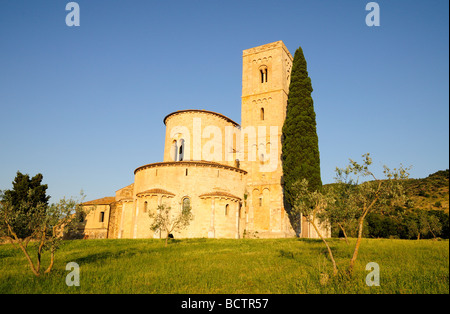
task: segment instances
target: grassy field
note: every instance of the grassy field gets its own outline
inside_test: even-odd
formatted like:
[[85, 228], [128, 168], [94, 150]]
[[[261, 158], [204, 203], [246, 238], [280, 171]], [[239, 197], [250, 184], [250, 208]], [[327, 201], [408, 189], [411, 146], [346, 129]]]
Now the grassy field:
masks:
[[[279, 293], [283, 294], [312, 293], [449, 293], [449, 241], [363, 239], [353, 278], [342, 275], [331, 277], [332, 268], [322, 241], [302, 239], [252, 239], [230, 240], [200, 239], [172, 240], [166, 249], [162, 240], [78, 240], [65, 242], [56, 256], [55, 266], [51, 274], [37, 278], [32, 274], [22, 253], [8, 244], [0, 245], [0, 293], [193, 293], [231, 293]], [[340, 269], [346, 269], [352, 253], [354, 241], [348, 245], [342, 240], [332, 239], [331, 246]], [[77, 262], [80, 267], [80, 286], [68, 287], [64, 282], [68, 273], [64, 268], [68, 262]], [[367, 286], [364, 281], [369, 272], [364, 269], [368, 262], [377, 262], [380, 267], [380, 286]], [[49, 260], [43, 259], [44, 268]]]

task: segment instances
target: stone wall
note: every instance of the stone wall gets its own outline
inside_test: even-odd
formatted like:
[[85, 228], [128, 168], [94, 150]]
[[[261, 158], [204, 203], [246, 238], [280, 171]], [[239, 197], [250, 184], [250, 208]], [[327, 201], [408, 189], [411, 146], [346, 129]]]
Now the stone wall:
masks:
[[214, 233], [214, 237], [236, 238], [239, 234], [239, 224], [236, 217], [245, 192], [246, 180], [246, 171], [236, 168], [211, 162], [179, 161], [181, 162], [167, 162], [151, 164], [140, 167], [135, 171], [134, 195], [136, 195], [134, 202], [128, 206], [123, 214], [123, 223], [124, 237], [146, 238], [160, 236], [150, 231], [149, 211], [155, 212], [159, 204], [165, 204], [171, 207], [174, 212], [181, 212], [183, 200], [188, 197], [194, 218], [188, 228], [180, 233], [175, 233], [175, 237], [211, 237]]

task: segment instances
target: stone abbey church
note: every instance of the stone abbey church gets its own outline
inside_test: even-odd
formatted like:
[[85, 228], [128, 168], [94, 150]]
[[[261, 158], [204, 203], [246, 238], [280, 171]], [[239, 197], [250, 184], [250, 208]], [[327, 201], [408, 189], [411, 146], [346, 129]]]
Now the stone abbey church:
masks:
[[[176, 213], [189, 206], [194, 217], [187, 229], [173, 234], [175, 238], [188, 238], [201, 237], [205, 238], [280, 237], [318, 237], [312, 227], [303, 220], [300, 227], [294, 227], [285, 209], [282, 186], [281, 142], [282, 128], [285, 117], [293, 57], [281, 40], [243, 51], [241, 125], [220, 113], [204, 110], [182, 110], [170, 113], [163, 119], [166, 129], [163, 161], [141, 166], [134, 170], [134, 182], [117, 191], [114, 197], [107, 197], [83, 203], [87, 211], [84, 230], [85, 238], [165, 238], [165, 233], [150, 230], [149, 211], [157, 211], [158, 205], [166, 204]], [[329, 236], [329, 230], [324, 234]]]

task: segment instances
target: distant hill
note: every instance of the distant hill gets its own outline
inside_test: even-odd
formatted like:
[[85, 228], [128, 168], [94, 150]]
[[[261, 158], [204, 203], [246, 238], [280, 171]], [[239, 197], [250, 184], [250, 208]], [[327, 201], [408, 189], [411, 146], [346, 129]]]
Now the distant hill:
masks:
[[[372, 212], [366, 217], [364, 237], [375, 238], [386, 238], [419, 239], [438, 237], [446, 239], [450, 238], [449, 219], [449, 170], [447, 169], [429, 175], [428, 177], [420, 179], [408, 179], [404, 181], [404, 185], [408, 199], [403, 207], [394, 207], [391, 211], [383, 212]], [[431, 224], [442, 227], [438, 231], [435, 230], [434, 234], [427, 229], [417, 229], [425, 223], [427, 223], [430, 229]], [[332, 225], [332, 236], [341, 236], [339, 228]], [[355, 236], [356, 229], [352, 228], [346, 233]], [[326, 188], [335, 184], [335, 183], [323, 186]]]
[[428, 177], [420, 179], [408, 179], [405, 183], [407, 192], [412, 202], [411, 206], [412, 208], [428, 210], [442, 210], [447, 214], [449, 211], [449, 169], [445, 170], [441, 170], [429, 175]]
[[[419, 179], [409, 179], [405, 180], [405, 188], [411, 202], [408, 207], [412, 209], [437, 210], [442, 210], [446, 213], [449, 213], [449, 169], [445, 170], [441, 170], [429, 175], [428, 177]], [[323, 185], [325, 187], [334, 185], [335, 183]]]

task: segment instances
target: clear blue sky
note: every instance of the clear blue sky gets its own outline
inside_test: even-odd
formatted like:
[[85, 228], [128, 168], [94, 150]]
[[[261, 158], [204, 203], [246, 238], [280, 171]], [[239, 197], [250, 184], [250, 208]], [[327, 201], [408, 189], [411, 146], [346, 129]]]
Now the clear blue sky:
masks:
[[365, 23], [367, 1], [359, 0], [284, 1], [214, 0], [169, 1], [129, 0], [80, 0], [80, 27], [66, 27], [66, 0], [0, 0], [0, 189], [9, 189], [17, 171], [31, 174], [42, 173], [53, 202], [64, 196], [77, 197], [82, 188], [89, 199], [115, 195], [115, 191], [133, 182], [133, 169], [145, 164], [162, 161], [165, 129], [162, 119], [169, 113], [183, 109], [205, 109], [219, 112], [240, 123], [242, 50], [282, 39], [292, 55], [299, 46], [303, 48], [314, 90], [313, 95], [317, 121], [323, 183], [333, 183], [335, 166], [346, 167], [349, 158], [358, 159], [363, 153], [371, 152], [377, 172], [383, 164], [396, 168], [400, 163], [413, 166], [410, 177], [419, 178], [449, 167], [449, 4], [448, 0], [410, 1], [377, 1], [380, 9], [380, 27], [368, 27]]

